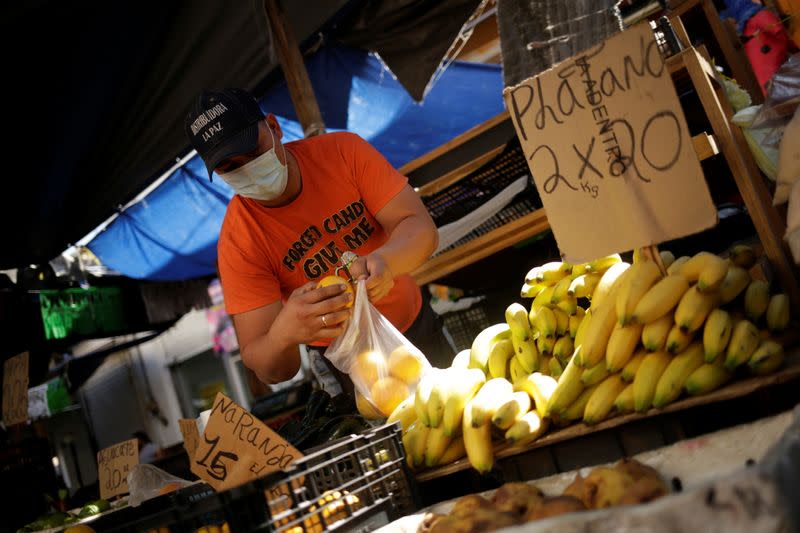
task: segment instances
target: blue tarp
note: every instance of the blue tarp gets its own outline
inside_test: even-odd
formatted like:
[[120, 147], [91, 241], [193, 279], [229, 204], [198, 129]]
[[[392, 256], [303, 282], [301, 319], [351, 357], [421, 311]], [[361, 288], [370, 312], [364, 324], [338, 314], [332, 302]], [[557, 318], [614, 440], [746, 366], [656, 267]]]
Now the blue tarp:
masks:
[[[323, 47], [306, 62], [327, 130], [356, 132], [372, 144], [397, 168], [503, 111], [501, 66], [454, 62], [433, 86], [422, 104], [416, 104], [376, 56], [363, 51], [338, 47]], [[128, 208], [87, 245], [105, 265], [131, 278], [154, 280], [184, 280], [216, 273], [216, 243], [226, 206], [232, 195], [230, 188], [218, 177], [210, 183], [200, 157], [194, 157], [171, 175], [142, 201]], [[262, 109], [276, 115], [284, 132], [284, 143], [302, 138], [302, 129], [298, 123], [285, 83], [272, 89], [261, 101]]]

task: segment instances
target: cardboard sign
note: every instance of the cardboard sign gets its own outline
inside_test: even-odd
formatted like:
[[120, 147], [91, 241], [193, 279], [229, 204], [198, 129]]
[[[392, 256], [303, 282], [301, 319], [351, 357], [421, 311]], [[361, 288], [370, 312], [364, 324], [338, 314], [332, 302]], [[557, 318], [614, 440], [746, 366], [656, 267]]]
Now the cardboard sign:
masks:
[[211, 414], [191, 463], [191, 470], [216, 490], [220, 491], [236, 486], [278, 470], [284, 470], [302, 454], [271, 429], [242, 407], [223, 394], [219, 392], [215, 399]]
[[199, 434], [196, 419], [178, 419], [180, 430], [183, 436], [184, 440], [183, 444], [191, 461], [193, 458], [199, 444]]
[[2, 411], [3, 421], [7, 427], [15, 424], [24, 423], [28, 420], [28, 377], [29, 355], [27, 351], [6, 360], [4, 364], [3, 393]]
[[98, 472], [101, 498], [106, 499], [129, 492], [127, 480], [128, 474], [139, 462], [138, 440], [134, 438], [114, 445], [99, 451], [97, 455]]
[[504, 97], [560, 250], [568, 261], [578, 262], [654, 244], [698, 232], [715, 225], [717, 217], [671, 78], [648, 23], [643, 23], [614, 36], [597, 46], [571, 58], [513, 88], [504, 90]]

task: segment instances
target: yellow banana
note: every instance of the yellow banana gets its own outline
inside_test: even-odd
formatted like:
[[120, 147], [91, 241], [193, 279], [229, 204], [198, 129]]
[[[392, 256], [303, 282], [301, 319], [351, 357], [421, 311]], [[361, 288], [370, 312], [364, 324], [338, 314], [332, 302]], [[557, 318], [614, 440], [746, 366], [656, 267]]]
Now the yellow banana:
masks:
[[469, 368], [471, 350], [466, 349], [459, 352], [454, 358], [451, 364], [450, 368], [461, 369], [465, 369]]
[[512, 384], [504, 378], [494, 378], [487, 381], [480, 389], [471, 401], [472, 411], [470, 418], [476, 427], [489, 422], [499, 406], [503, 404], [510, 399], [513, 392]]
[[552, 377], [557, 380], [563, 372], [563, 368], [559, 360], [554, 356], [549, 359], [548, 363], [549, 369], [548, 375]]
[[666, 267], [667, 271], [667, 275], [674, 275], [679, 274], [684, 265], [692, 258], [689, 256], [681, 256], [673, 261], [670, 266]]
[[436, 428], [431, 428], [428, 433], [424, 453], [424, 463], [426, 467], [433, 467], [439, 464], [447, 449], [451, 442], [452, 438], [444, 434], [443, 426]]
[[732, 371], [749, 360], [760, 343], [760, 337], [759, 330], [750, 322], [746, 320], [742, 320], [735, 325], [729, 342], [725, 359], [725, 368]]
[[599, 383], [597, 387], [589, 399], [585, 408], [583, 420], [588, 424], [595, 424], [600, 422], [606, 418], [613, 408], [615, 400], [626, 387], [627, 385], [618, 374], [614, 374], [606, 378], [603, 382]]
[[417, 416], [414, 403], [415, 398], [415, 394], [411, 394], [397, 406], [387, 419], [386, 423], [389, 424], [399, 421], [402, 429], [405, 433], [413, 422], [417, 420]]
[[597, 307], [602, 304], [614, 287], [624, 280], [625, 274], [629, 269], [631, 265], [625, 262], [620, 262], [613, 265], [604, 272], [596, 288], [591, 297], [592, 307]]
[[630, 359], [639, 343], [643, 330], [643, 326], [638, 324], [631, 324], [624, 326], [617, 324], [614, 329], [609, 339], [607, 346], [605, 360], [609, 372], [614, 373], [621, 371]]
[[528, 374], [519, 362], [519, 358], [515, 356], [510, 360], [509, 367], [510, 380], [513, 384], [513, 382], [527, 374]]
[[581, 376], [581, 381], [586, 387], [598, 384], [607, 378], [610, 373], [604, 360], [592, 367], [584, 370]]
[[579, 346], [583, 341], [585, 334], [590, 322], [591, 317], [593, 313], [591, 310], [587, 310], [576, 331], [574, 339], [574, 343], [575, 347]]
[[433, 428], [437, 428], [441, 425], [447, 393], [447, 389], [448, 385], [451, 381], [452, 374], [448, 372], [448, 368], [436, 373], [438, 377], [432, 383], [427, 403], [428, 425]]
[[602, 274], [596, 273], [589, 274], [585, 274], [575, 277], [571, 282], [567, 290], [567, 295], [579, 298], [587, 298], [591, 297], [600, 281]]
[[536, 283], [530, 284], [526, 282], [522, 286], [520, 292], [520, 296], [524, 298], [534, 298], [540, 294], [546, 287], [546, 285]]
[[618, 320], [621, 325], [627, 325], [632, 319], [637, 305], [642, 298], [654, 284], [660, 280], [661, 274], [656, 264], [651, 261], [643, 261], [632, 265], [626, 278], [625, 283], [620, 286], [616, 296], [616, 311]]
[[569, 287], [572, 282], [572, 276], [564, 276], [554, 285], [552, 295], [549, 303], [552, 305], [556, 305], [568, 296], [568, 291]]
[[673, 253], [669, 251], [663, 250], [659, 252], [664, 268], [667, 269], [673, 264], [676, 259]]
[[573, 264], [572, 266], [571, 275], [574, 279], [576, 277], [587, 273], [587, 264], [585, 263], [581, 263], [579, 264]]
[[744, 304], [745, 314], [751, 321], [756, 322], [766, 311], [768, 307], [770, 298], [769, 293], [769, 287], [767, 283], [761, 280], [753, 280], [747, 288], [745, 295]]
[[578, 397], [559, 415], [560, 419], [564, 421], [573, 421], [582, 419], [583, 417], [586, 405], [589, 399], [598, 385], [593, 385], [582, 390]]
[[593, 313], [581, 345], [581, 363], [586, 367], [592, 367], [602, 360], [610, 337], [616, 323], [616, 312], [613, 298], [608, 298], [608, 300], [602, 303]]
[[445, 401], [442, 423], [443, 430], [447, 436], [453, 436], [460, 431], [465, 406], [475, 395], [484, 383], [486, 378], [483, 372], [478, 369], [466, 369], [453, 374], [453, 380], [447, 391], [448, 395]]
[[561, 366], [563, 368], [572, 356], [574, 351], [574, 342], [567, 334], [557, 339], [553, 349], [553, 356]]
[[539, 372], [545, 375], [550, 376], [550, 370], [551, 362], [554, 358], [553, 356], [543, 355], [541, 358]]
[[748, 368], [751, 373], [758, 375], [766, 375], [774, 372], [782, 365], [784, 358], [784, 352], [783, 348], [779, 343], [769, 340], [764, 340], [759, 346], [748, 361]]
[[528, 282], [535, 281], [541, 283], [555, 283], [564, 277], [570, 274], [572, 268], [569, 263], [558, 261], [552, 261], [532, 269], [526, 274], [525, 281]]
[[729, 313], [721, 309], [716, 309], [711, 312], [706, 320], [703, 332], [703, 342], [705, 357], [705, 362], [710, 363], [714, 362], [725, 350], [731, 337], [733, 327], [731, 318]]
[[666, 346], [667, 351], [671, 354], [675, 354], [684, 351], [689, 345], [694, 337], [694, 332], [685, 332], [680, 329], [676, 323], [670, 330], [667, 337]]
[[[536, 343], [537, 348], [541, 355], [551, 355], [555, 346], [556, 338], [553, 336], [548, 337], [543, 335], [537, 338]], [[545, 365], [540, 364], [540, 369]]]
[[558, 323], [555, 315], [552, 309], [545, 307], [541, 307], [537, 312], [534, 326], [541, 336], [548, 337], [552, 337], [555, 335]]
[[536, 411], [530, 411], [517, 421], [506, 431], [505, 436], [506, 440], [511, 444], [520, 446], [531, 442], [535, 440], [545, 433], [548, 427], [548, 423], [547, 419], [542, 419]]
[[680, 395], [689, 376], [704, 363], [704, 351], [701, 343], [697, 342], [690, 345], [685, 351], [680, 353], [673, 357], [669, 364], [659, 379], [653, 399], [653, 407], [660, 408], [676, 400]]
[[502, 339], [494, 344], [491, 349], [488, 361], [488, 367], [490, 375], [497, 378], [507, 378], [506, 373], [508, 366], [508, 362], [514, 355], [514, 348], [511, 339]]
[[569, 316], [565, 312], [557, 308], [552, 310], [556, 319], [556, 325], [555, 336], [561, 336], [565, 335], [568, 331], [569, 320]]
[[[531, 305], [531, 314], [535, 317], [534, 311], [539, 309], [543, 307], [548, 307], [552, 304], [549, 303], [553, 292], [555, 287], [547, 287], [535, 297]], [[533, 326], [533, 320], [529, 314], [529, 320]]]
[[766, 322], [770, 331], [774, 333], [780, 333], [784, 331], [790, 322], [790, 306], [788, 296], [782, 293], [772, 295], [766, 313]]
[[539, 361], [539, 355], [535, 340], [531, 338], [525, 341], [514, 341], [512, 336], [512, 343], [514, 343], [514, 358], [522, 371], [528, 373], [538, 370], [540, 364]]
[[708, 252], [699, 252], [688, 260], [680, 269], [680, 274], [685, 278], [691, 282], [696, 281], [698, 289], [704, 292], [715, 290], [719, 288], [725, 277], [728, 267], [728, 262], [716, 255]]
[[436, 376], [438, 373], [438, 369], [435, 369], [422, 377], [415, 391], [415, 411], [419, 422], [428, 427], [430, 424], [428, 412], [428, 403], [431, 391], [436, 380]]
[[514, 383], [514, 390], [524, 392], [530, 396], [534, 403], [536, 410], [542, 418], [547, 417], [547, 408], [558, 384], [558, 382], [555, 378], [536, 372]]
[[719, 304], [719, 297], [717, 293], [708, 293], [700, 292], [696, 285], [687, 291], [681, 299], [675, 311], [674, 317], [675, 323], [682, 331], [689, 332], [694, 332], [700, 329], [703, 325], [707, 316]]
[[578, 347], [575, 354], [565, 368], [558, 380], [557, 385], [553, 391], [547, 406], [546, 415], [559, 415], [576, 400], [585, 387], [581, 381], [581, 375], [584, 370], [575, 363], [575, 358], [579, 356], [581, 349], [582, 348]]
[[737, 266], [747, 269], [751, 268], [755, 265], [757, 258], [755, 252], [752, 247], [742, 244], [738, 244], [731, 247], [729, 256], [732, 263]]
[[511, 303], [506, 309], [504, 314], [506, 322], [511, 332], [511, 338], [519, 340], [527, 340], [533, 337], [533, 333], [528, 318], [528, 313], [524, 306], [518, 303]]
[[410, 464], [414, 468], [418, 468], [424, 464], [425, 456], [425, 449], [427, 438], [430, 428], [419, 421], [413, 423], [402, 439]]
[[694, 396], [706, 394], [720, 387], [732, 378], [732, 374], [724, 368], [721, 357], [712, 363], [705, 363], [692, 372], [687, 379], [684, 388], [687, 394]]
[[511, 398], [497, 409], [491, 420], [494, 426], [502, 430], [506, 430], [512, 426], [515, 422], [531, 409], [531, 397], [527, 392], [521, 391], [512, 393]]
[[670, 275], [660, 280], [645, 293], [638, 302], [632, 316], [632, 320], [641, 324], [649, 324], [670, 313], [678, 304], [689, 288], [689, 283], [686, 279], [679, 275]]
[[465, 407], [464, 412], [462, 429], [463, 433], [463, 439], [467, 456], [472, 466], [480, 473], [487, 473], [492, 469], [494, 461], [493, 451], [491, 439], [491, 425], [487, 419], [481, 424], [475, 424], [472, 415], [474, 398]]
[[498, 341], [503, 339], [507, 339], [511, 337], [511, 333], [509, 325], [503, 321], [503, 323], [492, 325], [480, 332], [476, 337], [471, 347], [470, 360], [470, 367], [480, 369], [486, 372], [490, 353], [492, 345]]
[[439, 464], [449, 464], [457, 460], [462, 458], [466, 455], [466, 451], [463, 436], [460, 435], [456, 437], [453, 437], [449, 445], [440, 459]]
[[668, 313], [654, 321], [645, 324], [642, 330], [642, 344], [647, 351], [663, 351], [666, 347], [668, 335], [674, 324], [672, 313]]
[[634, 410], [634, 405], [633, 384], [631, 383], [626, 386], [614, 401], [614, 407], [619, 414], [623, 414], [632, 413]]
[[634, 407], [637, 412], [644, 412], [650, 409], [658, 382], [664, 371], [671, 361], [671, 357], [666, 352], [653, 352], [646, 355], [640, 365], [633, 380]]
[[578, 307], [577, 302], [577, 298], [573, 296], [568, 295], [557, 304], [556, 308], [564, 313], [569, 317], [575, 315], [577, 312]]
[[719, 289], [721, 304], [726, 304], [732, 301], [743, 291], [748, 287], [751, 279], [749, 274], [745, 269], [738, 266], [730, 266], [725, 278]]
[[632, 253], [632, 264], [635, 265], [642, 262], [649, 261], [649, 257], [645, 255], [643, 248], [635, 248]]
[[622, 379], [627, 382], [632, 383], [639, 367], [647, 354], [647, 350], [641, 349], [635, 353], [625, 366], [620, 374]]
[[590, 261], [586, 264], [586, 272], [593, 273], [606, 271], [614, 265], [622, 262], [621, 256], [618, 254], [613, 254], [608, 256], [607, 256]]
[[579, 327], [583, 320], [585, 316], [585, 310], [580, 307], [576, 307], [576, 313], [570, 316], [569, 321], [569, 335], [572, 339], [576, 338]]

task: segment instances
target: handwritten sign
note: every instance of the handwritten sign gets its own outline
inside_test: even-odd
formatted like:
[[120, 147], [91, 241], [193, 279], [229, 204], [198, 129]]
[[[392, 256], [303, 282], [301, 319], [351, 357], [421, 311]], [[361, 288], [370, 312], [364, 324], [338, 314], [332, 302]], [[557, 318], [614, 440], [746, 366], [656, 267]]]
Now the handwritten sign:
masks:
[[717, 216], [669, 73], [648, 24], [644, 23], [627, 30], [504, 92], [505, 100], [560, 249], [566, 260], [577, 262], [685, 236], [713, 226]]
[[29, 356], [28, 352], [24, 352], [6, 360], [4, 364], [2, 415], [4, 424], [8, 426], [21, 423], [25, 423], [28, 419], [28, 378]]
[[200, 438], [198, 430], [196, 419], [178, 419], [179, 427], [184, 439], [183, 445], [189, 457], [190, 461], [192, 460], [198, 447]]
[[138, 440], [134, 438], [114, 445], [99, 451], [97, 455], [98, 472], [101, 498], [106, 499], [129, 492], [127, 480], [128, 474], [139, 462]]
[[219, 491], [233, 487], [278, 470], [284, 470], [302, 454], [271, 429], [242, 407], [222, 393], [218, 393], [215, 399], [211, 414], [191, 463], [191, 470], [215, 489]]

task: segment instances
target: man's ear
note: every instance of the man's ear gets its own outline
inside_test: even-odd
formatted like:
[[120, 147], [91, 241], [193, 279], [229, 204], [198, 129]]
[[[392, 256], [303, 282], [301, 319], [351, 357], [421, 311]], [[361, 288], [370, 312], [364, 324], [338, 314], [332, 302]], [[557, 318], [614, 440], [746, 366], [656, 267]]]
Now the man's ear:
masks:
[[274, 133], [278, 139], [282, 139], [282, 131], [280, 125], [275, 117], [272, 113], [268, 113], [266, 117], [267, 123]]

